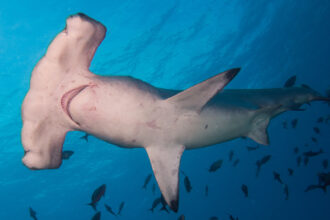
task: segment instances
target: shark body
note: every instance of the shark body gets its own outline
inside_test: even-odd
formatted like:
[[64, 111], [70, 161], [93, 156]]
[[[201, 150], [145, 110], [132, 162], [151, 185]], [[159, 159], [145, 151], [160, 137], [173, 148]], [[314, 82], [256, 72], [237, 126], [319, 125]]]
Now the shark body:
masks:
[[31, 169], [47, 169], [58, 168], [62, 161], [61, 157], [62, 147], [67, 132], [75, 130], [84, 131], [108, 142], [127, 148], [144, 148], [148, 155], [158, 184], [165, 200], [172, 210], [178, 211], [179, 168], [181, 156], [185, 149], [193, 149], [209, 146], [241, 137], [248, 137], [261, 144], [268, 145], [267, 129], [270, 119], [287, 110], [297, 110], [302, 104], [317, 100], [329, 100], [308, 87], [249, 90], [222, 90], [239, 72], [238, 68], [226, 71], [183, 91], [179, 91], [157, 88], [140, 80], [131, 77], [117, 76], [106, 77], [93, 74], [88, 69], [97, 48], [104, 38], [106, 29], [102, 24], [83, 14], [79, 14], [68, 17], [65, 29], [57, 35], [50, 45], [45, 55], [38, 63], [32, 73], [29, 91], [24, 100], [22, 107], [23, 126], [22, 131], [22, 142], [25, 152], [22, 162]]

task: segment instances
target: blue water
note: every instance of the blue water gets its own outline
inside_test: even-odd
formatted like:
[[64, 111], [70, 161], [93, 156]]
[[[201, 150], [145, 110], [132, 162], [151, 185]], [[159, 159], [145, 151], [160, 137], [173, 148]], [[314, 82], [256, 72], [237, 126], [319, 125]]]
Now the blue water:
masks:
[[[24, 152], [20, 140], [21, 121], [20, 110], [22, 101], [29, 88], [30, 75], [35, 64], [43, 55], [54, 36], [65, 27], [65, 17], [78, 12], [82, 12], [102, 22], [108, 29], [106, 38], [98, 49], [91, 66], [91, 71], [103, 75], [128, 75], [141, 79], [159, 87], [175, 89], [184, 89], [227, 69], [234, 67], [242, 67], [241, 73], [225, 88], [266, 88], [281, 87], [290, 76], [297, 75], [297, 84], [305, 83], [321, 92], [330, 87], [330, 68], [330, 2], [325, 0], [315, 1], [293, 1], [285, 0], [253, 2], [229, 0], [207, 1], [203, 0], [159, 1], [125, 1], [105, 0], [83, 1], [79, 0], [61, 1], [25, 1], [11, 0], [0, 4], [0, 96], [1, 100], [0, 117], [0, 219], [30, 219], [28, 208], [33, 207], [39, 220], [67, 219], [74, 220], [91, 219], [95, 213], [88, 204], [95, 188], [104, 183], [108, 186], [105, 195], [98, 204], [103, 219], [115, 219], [105, 209], [103, 204], [107, 203], [116, 211], [123, 200], [125, 206], [119, 219], [177, 219], [180, 213], [188, 219], [208, 219], [212, 216], [217, 216], [221, 219], [229, 219], [228, 213], [243, 219], [263, 220], [268, 219], [330, 219], [330, 193], [326, 194], [319, 190], [303, 192], [308, 185], [317, 183], [317, 173], [326, 171], [321, 164], [322, 160], [330, 157], [330, 124], [317, 124], [321, 131], [319, 136], [312, 131], [318, 117], [329, 115], [329, 106], [322, 103], [314, 103], [303, 112], [287, 112], [272, 120], [269, 130], [271, 144], [254, 152], [247, 152], [246, 145], [257, 146], [253, 141], [241, 139], [194, 151], [185, 151], [181, 163], [181, 168], [188, 176], [192, 185], [192, 192], [187, 193], [183, 184], [183, 175], [180, 180], [180, 201], [178, 214], [156, 211], [152, 214], [149, 210], [154, 199], [160, 195], [158, 186], [154, 195], [151, 188], [155, 180], [153, 176], [146, 191], [141, 189], [145, 178], [152, 171], [147, 155], [143, 149], [130, 150], [119, 148], [92, 137], [86, 142], [79, 138], [84, 134], [76, 131], [67, 135], [63, 150], [74, 150], [74, 155], [57, 170], [31, 171], [20, 162]], [[293, 149], [297, 145], [301, 152], [323, 148], [326, 153], [311, 159], [308, 166], [301, 165], [298, 169]], [[256, 160], [270, 153], [273, 157], [262, 169], [259, 177], [255, 178]], [[273, 171], [278, 171], [289, 188], [289, 199], [285, 200], [282, 186], [273, 179]], [[219, 159], [224, 159], [223, 167], [213, 174], [207, 171], [211, 164]], [[229, 150], [234, 150], [234, 160], [239, 158], [240, 162], [235, 169], [228, 160]], [[242, 183], [249, 187], [249, 197], [245, 198], [241, 190]], [[299, 119], [296, 130], [291, 128], [290, 121], [295, 118]], [[203, 195], [206, 183], [209, 188], [209, 197]], [[294, 168], [294, 176], [288, 176], [288, 167]], [[282, 127], [282, 121], [288, 121], [288, 130]], [[311, 141], [312, 136], [318, 139], [318, 144]]]

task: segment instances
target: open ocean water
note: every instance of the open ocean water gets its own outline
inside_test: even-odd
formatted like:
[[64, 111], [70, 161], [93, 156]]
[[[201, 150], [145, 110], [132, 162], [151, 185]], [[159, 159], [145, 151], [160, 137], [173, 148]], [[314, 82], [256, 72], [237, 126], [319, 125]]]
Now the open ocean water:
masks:
[[[83, 1], [79, 0], [55, 1], [23, 1], [2, 1], [0, 9], [0, 182], [0, 220], [17, 220], [30, 219], [29, 207], [36, 211], [37, 220], [89, 220], [96, 212], [86, 204], [90, 202], [93, 191], [102, 184], [106, 184], [105, 195], [96, 206], [101, 213], [101, 219], [177, 219], [183, 213], [187, 220], [206, 220], [213, 216], [229, 220], [231, 215], [240, 220], [309, 220], [313, 219], [324, 220], [330, 219], [330, 192], [326, 193], [319, 189], [304, 192], [309, 185], [318, 183], [318, 173], [328, 173], [330, 168], [324, 168], [323, 161], [330, 158], [330, 138], [329, 105], [321, 102], [315, 102], [310, 106], [302, 106], [307, 110], [286, 112], [272, 120], [268, 129], [271, 145], [262, 147], [249, 139], [239, 139], [206, 148], [184, 152], [181, 162], [181, 169], [190, 179], [192, 190], [188, 194], [184, 185], [184, 175], [180, 175], [180, 200], [178, 213], [161, 211], [159, 205], [152, 213], [150, 209], [155, 198], [161, 196], [158, 186], [152, 191], [155, 180], [153, 175], [146, 189], [141, 189], [146, 177], [152, 172], [148, 157], [144, 149], [125, 149], [117, 147], [90, 136], [88, 142], [80, 138], [85, 133], [73, 131], [67, 135], [63, 149], [75, 151], [70, 159], [64, 161], [60, 169], [35, 171], [27, 169], [21, 162], [24, 153], [20, 137], [22, 125], [20, 110], [22, 102], [29, 87], [31, 72], [38, 60], [42, 57], [51, 41], [65, 26], [65, 20], [69, 15], [82, 12], [104, 24], [108, 29], [106, 37], [97, 51], [91, 66], [91, 71], [101, 75], [127, 75], [138, 78], [158, 87], [173, 89], [185, 89], [222, 71], [241, 66], [241, 71], [227, 87], [232, 89], [273, 88], [282, 87], [289, 77], [296, 75], [296, 85], [306, 84], [324, 94], [330, 85], [330, 1], [294, 0], [259, 1], [215, 0], [124, 1], [106, 0]], [[256, 179], [256, 161], [267, 155], [271, 155], [271, 159], [262, 167], [259, 175]], [[304, 165], [303, 152], [323, 150], [324, 154], [309, 158], [308, 164]], [[121, 202], [125, 203], [120, 216], [114, 217], [105, 209], [104, 204], [108, 204], [117, 213]], [[214, 173], [207, 172], [211, 164], [219, 159], [223, 160], [222, 167]], [[241, 189], [242, 183], [248, 187], [249, 194], [246, 199]], [[274, 179], [274, 171], [280, 174], [283, 185]], [[283, 189], [286, 183], [289, 194], [287, 199]], [[248, 151], [247, 146], [260, 147], [254, 151]], [[296, 165], [298, 156], [302, 157], [301, 166]], [[234, 152], [232, 161], [228, 161], [230, 151]], [[293, 175], [289, 177], [288, 168], [294, 169]], [[297, 119], [296, 127], [292, 128], [293, 119]], [[238, 159], [239, 163], [233, 168], [233, 161]], [[321, 117], [325, 120], [321, 123], [316, 121]], [[208, 197], [204, 194], [208, 185]], [[293, 153], [297, 146], [300, 152]], [[321, 132], [315, 132], [314, 126]], [[287, 128], [282, 127], [287, 122]]]

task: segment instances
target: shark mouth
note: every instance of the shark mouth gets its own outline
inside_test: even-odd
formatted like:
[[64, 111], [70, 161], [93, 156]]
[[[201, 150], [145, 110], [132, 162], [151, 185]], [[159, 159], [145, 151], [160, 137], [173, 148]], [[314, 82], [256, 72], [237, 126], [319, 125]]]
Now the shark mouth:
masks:
[[80, 86], [71, 90], [70, 90], [63, 95], [61, 99], [61, 106], [63, 110], [66, 114], [75, 124], [79, 125], [79, 123], [75, 122], [73, 119], [69, 110], [70, 104], [73, 98], [77, 95], [83, 90], [90, 85], [83, 85], [81, 86]]

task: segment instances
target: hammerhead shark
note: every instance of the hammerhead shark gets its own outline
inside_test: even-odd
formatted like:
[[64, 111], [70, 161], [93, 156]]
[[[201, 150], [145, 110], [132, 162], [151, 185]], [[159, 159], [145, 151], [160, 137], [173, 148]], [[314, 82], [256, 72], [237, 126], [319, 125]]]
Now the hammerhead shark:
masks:
[[242, 137], [248, 137], [260, 144], [269, 145], [267, 130], [268, 124], [272, 118], [288, 110], [299, 110], [301, 105], [317, 100], [329, 101], [329, 98], [324, 97], [307, 86], [286, 88], [222, 90], [238, 73], [240, 68], [231, 69], [208, 79], [183, 91], [158, 88], [140, 80], [127, 76], [102, 76], [96, 75], [89, 71], [89, 67], [96, 50], [105, 37], [106, 29], [105, 25], [81, 13], [67, 17], [65, 28], [54, 39], [49, 46], [45, 54], [36, 65], [31, 75], [30, 88], [22, 104], [22, 115], [23, 125], [21, 133], [22, 144], [25, 152], [22, 161], [29, 169], [51, 169], [58, 168], [62, 162], [61, 152], [66, 133], [74, 130], [83, 131], [110, 143], [126, 148], [144, 148], [148, 154], [155, 177], [166, 202], [174, 212], [178, 212], [179, 186], [179, 169], [181, 157], [185, 149], [193, 149], [209, 146]]

